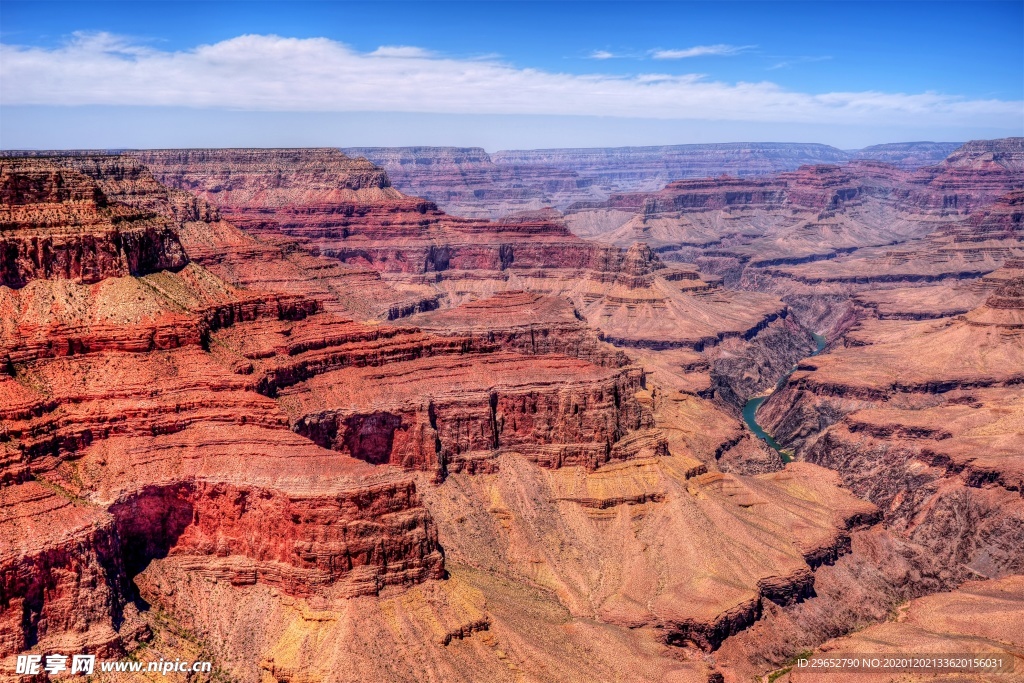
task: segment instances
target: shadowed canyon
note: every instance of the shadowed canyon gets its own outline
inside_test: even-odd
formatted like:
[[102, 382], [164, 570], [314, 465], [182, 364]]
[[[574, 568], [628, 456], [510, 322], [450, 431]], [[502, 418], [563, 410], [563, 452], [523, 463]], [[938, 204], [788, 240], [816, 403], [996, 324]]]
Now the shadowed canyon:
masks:
[[[266, 683], [385, 681], [603, 681], [683, 683], [1012, 680], [1024, 672], [1024, 207], [1024, 138], [952, 143], [911, 143], [845, 151], [823, 145], [751, 144], [485, 152], [476, 148], [204, 149], [6, 153], [0, 158], [0, 658], [9, 672], [18, 654], [75, 651], [111, 658], [211, 660], [213, 673], [158, 679]], [[1017, 674], [821, 674], [794, 665], [809, 653], [995, 654], [1015, 662]], [[142, 674], [96, 673], [99, 681], [150, 681]]]

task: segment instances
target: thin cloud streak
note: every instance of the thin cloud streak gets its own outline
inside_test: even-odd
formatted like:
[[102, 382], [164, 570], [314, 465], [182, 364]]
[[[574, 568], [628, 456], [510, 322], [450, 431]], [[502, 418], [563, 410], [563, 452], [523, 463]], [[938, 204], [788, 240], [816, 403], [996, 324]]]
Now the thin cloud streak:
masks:
[[752, 45], [744, 46], [736, 46], [725, 44], [716, 44], [714, 45], [708, 45], [696, 46], [684, 49], [662, 49], [650, 51], [652, 58], [664, 60], [682, 59], [706, 56], [732, 56], [757, 47]]
[[774, 70], [791, 67], [798, 64], [812, 63], [817, 62], [828, 61], [832, 59], [832, 56], [805, 56], [803, 57], [799, 57], [786, 59], [766, 68], [766, 70]]
[[368, 111], [462, 114], [578, 115], [657, 119], [889, 125], [964, 125], [1017, 128], [1024, 103], [996, 100], [973, 100], [933, 93], [838, 92], [819, 94], [793, 92], [770, 82], [718, 83], [697, 75], [640, 74], [626, 77], [596, 73], [579, 75], [516, 67], [501, 61], [442, 57], [417, 48], [391, 46], [366, 54], [326, 38], [298, 39], [267, 35], [246, 35], [189, 50], [163, 51], [108, 34], [80, 34], [65, 45], [54, 49], [0, 45], [0, 105], [109, 105], [164, 106], [261, 111], [352, 112]]

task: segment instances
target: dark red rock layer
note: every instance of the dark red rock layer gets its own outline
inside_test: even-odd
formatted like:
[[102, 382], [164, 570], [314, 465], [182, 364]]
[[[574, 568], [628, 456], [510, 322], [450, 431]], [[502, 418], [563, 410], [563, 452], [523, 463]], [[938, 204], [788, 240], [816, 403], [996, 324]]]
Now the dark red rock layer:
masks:
[[331, 372], [282, 392], [281, 400], [291, 416], [294, 430], [321, 445], [376, 464], [388, 463], [445, 475], [448, 471], [496, 471], [496, 463], [488, 462], [503, 452], [512, 452], [545, 466], [582, 465], [591, 469], [608, 462], [646, 455], [667, 455], [664, 438], [652, 431], [653, 418], [633, 396], [641, 387], [643, 372], [637, 368], [603, 369], [586, 362], [553, 355], [539, 362], [513, 354], [496, 354], [472, 363], [462, 359], [431, 359], [393, 364], [381, 369], [343, 370]]
[[178, 269], [185, 265], [186, 257], [170, 222], [153, 212], [141, 211], [112, 200], [86, 176], [43, 160], [7, 158], [0, 161], [0, 283], [17, 288], [34, 279], [61, 278], [90, 283], [117, 276], [139, 275], [164, 269]]
[[307, 252], [331, 257], [347, 263], [370, 266], [380, 272], [421, 274], [455, 270], [503, 270], [507, 268], [588, 268], [613, 271], [621, 257], [618, 252], [576, 240], [563, 226], [544, 220], [520, 220], [495, 223], [453, 218], [441, 213], [432, 202], [404, 196], [392, 189], [385, 173], [368, 162], [350, 159], [336, 150], [217, 150], [212, 151], [146, 152], [135, 155], [160, 179], [172, 186], [193, 191], [217, 206], [227, 219], [258, 236], [284, 234], [301, 240]]

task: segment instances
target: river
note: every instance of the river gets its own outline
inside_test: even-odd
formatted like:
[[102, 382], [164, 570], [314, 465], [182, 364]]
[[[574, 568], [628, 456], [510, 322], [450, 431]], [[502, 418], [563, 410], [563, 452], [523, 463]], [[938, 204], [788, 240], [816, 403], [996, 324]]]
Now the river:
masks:
[[[784, 450], [782, 446], [756, 422], [756, 412], [760, 406], [771, 394], [752, 398], [743, 407], [743, 419], [753, 434], [764, 441], [772, 448], [778, 452], [783, 462], [790, 462], [793, 458], [792, 453]], [[825, 336], [815, 333], [811, 333], [818, 347], [810, 356], [818, 355], [825, 347], [826, 341]], [[777, 389], [783, 386], [798, 365], [794, 365], [778, 382], [775, 388]]]

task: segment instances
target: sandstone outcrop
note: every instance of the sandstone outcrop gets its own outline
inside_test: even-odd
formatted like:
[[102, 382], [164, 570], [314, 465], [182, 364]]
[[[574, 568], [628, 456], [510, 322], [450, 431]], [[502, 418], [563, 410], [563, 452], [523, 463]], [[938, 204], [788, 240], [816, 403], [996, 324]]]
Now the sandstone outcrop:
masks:
[[[0, 441], [2, 614], [0, 636], [4, 655], [30, 648], [72, 648], [110, 656], [134, 646], [149, 630], [138, 611], [132, 580], [152, 559], [171, 555], [212, 579], [239, 585], [262, 582], [291, 595], [304, 595], [319, 585], [347, 594], [375, 593], [385, 585], [414, 583], [443, 575], [443, 558], [429, 513], [420, 505], [414, 481], [396, 470], [381, 470], [315, 445], [289, 431], [287, 418], [274, 401], [257, 393], [256, 380], [220, 362], [221, 356], [208, 350], [215, 331], [267, 320], [297, 322], [318, 314], [319, 302], [299, 296], [239, 290], [187, 261], [172, 220], [155, 209], [145, 219], [161, 225], [176, 260], [138, 269], [123, 268], [148, 247], [124, 237], [116, 244], [125, 257], [82, 278], [65, 278], [66, 271], [42, 268], [21, 288], [0, 287], [2, 311], [0, 397]], [[19, 219], [3, 230], [17, 238], [49, 221], [46, 234], [70, 233], [80, 215], [122, 215], [129, 227], [140, 210], [112, 199], [122, 176], [101, 169], [104, 189], [74, 168], [82, 159], [47, 161], [11, 162], [8, 187], [24, 188], [21, 172], [30, 165], [32, 197], [20, 188], [5, 207]], [[154, 199], [126, 180], [118, 192]]]
[[621, 367], [631, 362], [624, 352], [601, 341], [569, 299], [530, 292], [510, 290], [490, 297], [468, 301], [460, 306], [413, 316], [404, 321], [426, 332], [448, 336], [452, 335], [469, 337], [482, 347], [492, 345], [497, 349], [535, 354], [566, 354], [602, 366]]
[[21, 287], [31, 280], [58, 278], [90, 283], [114, 276], [141, 275], [158, 270], [180, 268], [186, 264], [185, 254], [169, 222], [153, 212], [140, 211], [119, 203], [111, 204], [106, 194], [86, 176], [33, 159], [4, 159], [0, 171], [0, 255], [0, 282], [9, 287]]
[[387, 463], [434, 472], [439, 476], [464, 469], [479, 471], [493, 470], [497, 466], [488, 462], [503, 452], [512, 452], [545, 466], [581, 465], [591, 469], [609, 461], [668, 454], [662, 437], [652, 432], [653, 418], [633, 397], [641, 387], [643, 370], [600, 368], [583, 361], [552, 354], [539, 361], [513, 354], [496, 353], [479, 360], [432, 359], [390, 364], [385, 368], [346, 369], [327, 373], [281, 392], [281, 403], [290, 415], [294, 430], [320, 445], [350, 453], [353, 457], [377, 464]]

